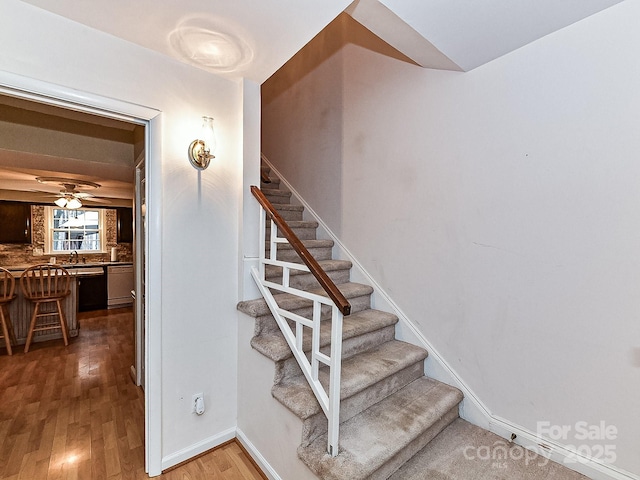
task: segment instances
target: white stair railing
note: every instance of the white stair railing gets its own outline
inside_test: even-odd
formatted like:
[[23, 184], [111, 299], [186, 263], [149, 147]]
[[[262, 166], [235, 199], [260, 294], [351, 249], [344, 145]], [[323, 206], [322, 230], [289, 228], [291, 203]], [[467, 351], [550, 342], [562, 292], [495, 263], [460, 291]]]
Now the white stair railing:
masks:
[[[350, 314], [350, 304], [326, 274], [260, 190], [256, 187], [250, 187], [261, 207], [260, 228], [260, 257], [259, 268], [252, 267], [252, 275], [257, 284], [303, 373], [318, 401], [328, 421], [328, 434], [327, 451], [332, 456], [338, 455], [339, 434], [342, 331], [343, 316]], [[280, 307], [275, 300], [272, 290], [297, 296], [309, 300], [312, 306], [312, 315], [309, 319]], [[312, 273], [326, 292], [328, 297], [296, 288], [290, 285], [290, 277], [292, 269]], [[323, 305], [331, 309], [331, 343], [329, 356], [320, 351], [320, 329], [323, 313]], [[305, 263], [301, 264], [277, 259], [278, 244], [289, 243]], [[265, 274], [267, 264], [282, 268], [281, 283], [268, 281]], [[328, 392], [319, 380], [320, 363], [329, 368], [329, 387]], [[311, 330], [311, 350], [308, 358], [303, 346], [303, 338], [305, 327]], [[270, 236], [267, 250], [266, 231], [267, 221], [270, 221]], [[278, 237], [279, 228], [285, 237]]]

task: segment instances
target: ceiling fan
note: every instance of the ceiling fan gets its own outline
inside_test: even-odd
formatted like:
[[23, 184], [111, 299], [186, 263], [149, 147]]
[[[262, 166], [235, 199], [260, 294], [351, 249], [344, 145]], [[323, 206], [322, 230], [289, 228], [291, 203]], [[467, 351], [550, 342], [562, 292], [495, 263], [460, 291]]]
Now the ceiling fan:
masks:
[[[81, 189], [91, 188], [96, 189], [102, 185], [92, 182], [83, 180], [58, 177], [36, 177], [36, 181], [42, 184], [48, 184], [59, 185], [63, 189], [56, 195], [57, 199], [53, 201], [59, 208], [74, 209], [82, 208], [83, 201], [89, 201], [105, 203], [111, 203], [104, 199], [96, 197], [92, 193], [77, 191]], [[42, 192], [44, 193], [51, 194], [51, 192]]]

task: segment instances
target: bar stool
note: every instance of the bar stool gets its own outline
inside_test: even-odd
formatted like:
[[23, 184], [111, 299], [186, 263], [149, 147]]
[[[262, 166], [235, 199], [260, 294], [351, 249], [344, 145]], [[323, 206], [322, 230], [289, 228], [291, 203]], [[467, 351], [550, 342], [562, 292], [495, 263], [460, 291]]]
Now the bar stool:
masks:
[[[26, 342], [24, 352], [28, 352], [34, 332], [61, 329], [65, 346], [68, 346], [68, 332], [62, 302], [70, 293], [71, 276], [68, 271], [59, 265], [44, 264], [33, 266], [24, 271], [20, 278], [20, 285], [25, 297], [35, 305]], [[55, 311], [42, 311], [41, 306], [45, 304], [55, 304]], [[57, 316], [55, 321], [51, 320], [44, 323], [38, 324], [38, 318]]]
[[5, 343], [8, 355], [12, 355], [11, 343], [16, 344], [16, 340], [11, 319], [9, 314], [8, 305], [18, 296], [14, 293], [15, 285], [15, 279], [13, 276], [7, 269], [0, 267], [0, 319], [2, 326], [2, 334], [0, 337], [4, 338]]

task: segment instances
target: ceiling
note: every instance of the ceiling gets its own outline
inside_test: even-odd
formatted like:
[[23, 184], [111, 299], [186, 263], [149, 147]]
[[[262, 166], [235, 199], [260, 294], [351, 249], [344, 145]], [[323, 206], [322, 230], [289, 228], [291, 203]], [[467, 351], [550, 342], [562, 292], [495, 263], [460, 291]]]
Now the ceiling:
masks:
[[64, 187], [56, 182], [39, 183], [35, 177], [55, 177], [76, 179], [78, 183], [91, 182], [99, 184], [99, 188], [78, 187], [78, 191], [93, 194], [95, 199], [83, 203], [95, 206], [130, 206], [133, 198], [134, 165], [136, 158], [136, 141], [144, 138], [143, 127], [120, 121], [7, 96], [0, 95], [0, 199], [51, 203]]
[[163, 0], [32, 0], [25, 2], [177, 59], [186, 63], [191, 63], [224, 76], [243, 77], [262, 83], [349, 5], [349, 0]]
[[110, 34], [220, 75], [237, 78], [244, 77], [262, 83], [344, 10], [375, 34], [424, 67], [468, 71], [624, 0], [303, 0], [152, 0], [22, 0], [25, 2]]
[[[422, 66], [465, 71], [469, 71], [620, 2], [621, 0], [359, 0], [351, 6], [352, 16]], [[432, 53], [431, 58], [419, 59], [432, 50], [441, 54]], [[434, 60], [441, 63], [449, 60], [453, 65], [434, 65]]]
[[[246, 78], [262, 83], [344, 10], [380, 38], [422, 67], [462, 71], [468, 71], [624, 0], [242, 0], [22, 0], [37, 7], [228, 78]], [[104, 205], [131, 205], [134, 163], [140, 152], [135, 143], [143, 138], [142, 127], [83, 113], [0, 96], [0, 163], [0, 198], [50, 202], [60, 190], [60, 186], [38, 184], [34, 177], [55, 175], [99, 183], [101, 187], [92, 193], [105, 199]], [[38, 135], [24, 135], [30, 129]]]

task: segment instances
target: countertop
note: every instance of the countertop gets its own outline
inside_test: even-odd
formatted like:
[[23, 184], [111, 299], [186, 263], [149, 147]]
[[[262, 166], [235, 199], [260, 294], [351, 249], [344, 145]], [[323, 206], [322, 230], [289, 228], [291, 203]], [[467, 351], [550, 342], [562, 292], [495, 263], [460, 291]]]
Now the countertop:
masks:
[[[67, 264], [69, 263], [58, 264], [62, 267], [71, 271], [79, 269], [89, 269], [93, 267], [114, 266], [121, 266], [132, 265], [132, 262], [89, 262], [85, 263], [79, 262], [81, 263]], [[22, 265], [2, 266], [11, 272], [17, 272], [21, 273], [32, 265], [28, 264]]]

